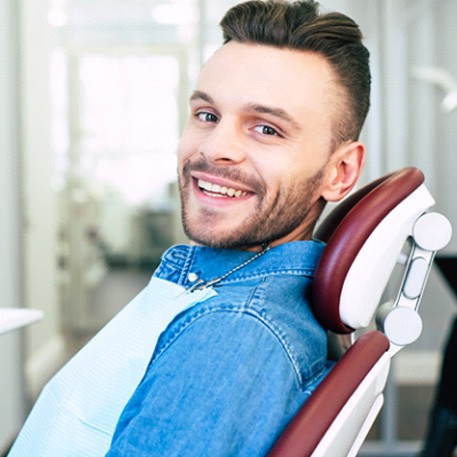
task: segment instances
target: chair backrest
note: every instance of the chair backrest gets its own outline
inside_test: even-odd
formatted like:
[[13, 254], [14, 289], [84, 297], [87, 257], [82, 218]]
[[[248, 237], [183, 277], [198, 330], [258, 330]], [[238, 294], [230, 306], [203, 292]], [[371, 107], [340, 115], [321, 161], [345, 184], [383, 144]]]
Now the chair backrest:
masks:
[[403, 246], [418, 216], [434, 204], [434, 200], [423, 184], [425, 176], [416, 168], [406, 168], [383, 177], [360, 189], [345, 200], [330, 214], [317, 230], [315, 236], [328, 244], [327, 245], [315, 276], [313, 305], [320, 322], [327, 328], [337, 333], [348, 333], [355, 329], [367, 327], [371, 321], [377, 306]]
[[382, 405], [384, 388], [392, 356], [405, 345], [415, 340], [420, 334], [422, 326], [417, 310], [435, 251], [444, 247], [450, 239], [451, 229], [448, 220], [438, 213], [425, 213], [435, 203], [424, 184], [424, 176], [419, 169], [411, 167], [387, 175], [358, 190], [336, 207], [319, 227], [315, 235], [327, 244], [317, 269], [313, 287], [313, 306], [316, 315], [325, 328], [338, 334], [348, 334], [357, 329], [364, 329], [374, 322], [383, 292], [407, 241], [413, 246], [404, 260], [405, 272], [395, 302], [381, 306], [382, 312], [379, 317], [379, 329], [368, 331], [361, 335], [338, 362], [300, 410], [270, 452], [269, 457], [343, 456], [356, 454]]

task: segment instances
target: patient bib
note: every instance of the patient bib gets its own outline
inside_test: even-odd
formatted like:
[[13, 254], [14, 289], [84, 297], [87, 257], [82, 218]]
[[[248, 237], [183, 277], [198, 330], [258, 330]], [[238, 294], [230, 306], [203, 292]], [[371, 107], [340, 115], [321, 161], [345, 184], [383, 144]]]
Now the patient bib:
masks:
[[153, 277], [147, 287], [135, 298], [88, 343], [79, 353], [75, 355], [45, 387], [25, 424], [8, 457], [26, 457], [30, 456], [51, 457], [92, 457], [103, 456], [108, 450], [118, 420], [123, 409], [144, 376], [160, 335], [177, 314], [215, 295], [212, 288], [186, 293], [184, 288], [168, 281]]

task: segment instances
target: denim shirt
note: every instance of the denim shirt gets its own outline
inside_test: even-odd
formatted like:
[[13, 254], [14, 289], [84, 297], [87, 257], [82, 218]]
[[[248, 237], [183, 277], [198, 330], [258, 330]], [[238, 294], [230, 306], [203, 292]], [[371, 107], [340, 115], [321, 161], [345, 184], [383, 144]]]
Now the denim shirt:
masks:
[[[146, 373], [121, 415], [107, 456], [243, 457], [264, 456], [301, 405], [309, 396], [326, 371], [326, 334], [314, 317], [308, 302], [308, 295], [315, 268], [324, 246], [315, 241], [299, 241], [277, 246], [229, 275], [213, 286], [217, 295], [179, 314], [160, 336]], [[224, 275], [253, 257], [252, 252], [214, 249], [206, 247], [181, 245], [167, 250], [155, 275], [160, 278], [189, 288], [199, 279], [207, 282]]]

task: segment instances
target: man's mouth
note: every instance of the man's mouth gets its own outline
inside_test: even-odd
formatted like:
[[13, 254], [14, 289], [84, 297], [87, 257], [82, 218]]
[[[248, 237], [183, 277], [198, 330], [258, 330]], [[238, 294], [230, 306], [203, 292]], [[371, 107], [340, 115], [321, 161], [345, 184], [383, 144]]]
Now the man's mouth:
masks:
[[198, 179], [197, 184], [201, 191], [206, 195], [213, 197], [219, 198], [223, 197], [238, 198], [248, 195], [248, 192], [242, 190], [213, 183], [206, 181], [202, 179]]

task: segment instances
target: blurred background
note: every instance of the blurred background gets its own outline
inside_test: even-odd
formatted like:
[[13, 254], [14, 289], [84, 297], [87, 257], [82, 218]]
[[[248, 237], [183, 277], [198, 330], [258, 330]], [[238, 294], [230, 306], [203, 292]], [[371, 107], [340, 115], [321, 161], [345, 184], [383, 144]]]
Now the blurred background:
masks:
[[[222, 42], [218, 24], [225, 11], [238, 1], [226, 0], [1, 0], [0, 13], [0, 307], [29, 307], [44, 310], [46, 319], [23, 331], [0, 336], [0, 359], [2, 374], [0, 381], [0, 451], [6, 449], [20, 427], [27, 412], [42, 387], [52, 374], [146, 284], [164, 249], [185, 239], [180, 228], [179, 204], [175, 179], [176, 146], [187, 117], [188, 98], [202, 64]], [[321, 0], [324, 9], [345, 12], [359, 22], [372, 56], [373, 85], [372, 106], [363, 134], [369, 156], [361, 184], [388, 172], [412, 164], [422, 169], [439, 210], [457, 227], [457, 57], [457, 1], [449, 0]], [[423, 440], [441, 363], [441, 354], [456, 307], [454, 292], [437, 267], [433, 270], [423, 302], [424, 333], [419, 340], [396, 357], [383, 412], [363, 449], [363, 455], [415, 455]], [[453, 259], [457, 252], [457, 237], [453, 238], [444, 255]]]

